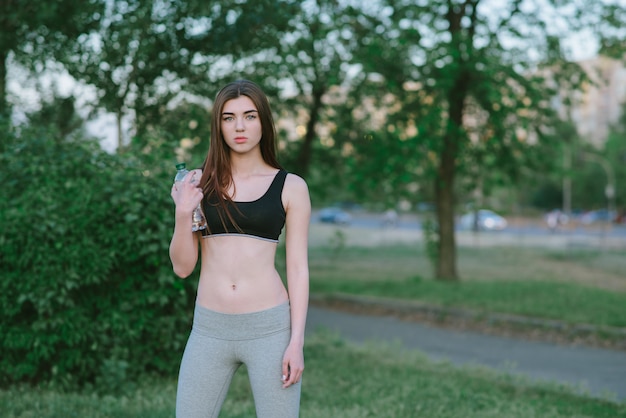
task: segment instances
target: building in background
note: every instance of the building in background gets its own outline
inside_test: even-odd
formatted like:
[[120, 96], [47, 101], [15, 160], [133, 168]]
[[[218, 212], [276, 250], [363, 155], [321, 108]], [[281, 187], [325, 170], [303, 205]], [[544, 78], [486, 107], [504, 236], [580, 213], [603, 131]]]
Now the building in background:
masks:
[[626, 67], [621, 61], [601, 56], [579, 62], [582, 68], [586, 71], [593, 83], [587, 83], [584, 87], [583, 91], [578, 94], [571, 110], [571, 117], [577, 128], [581, 138], [599, 148], [603, 147], [608, 135], [611, 126], [618, 121], [626, 99]]

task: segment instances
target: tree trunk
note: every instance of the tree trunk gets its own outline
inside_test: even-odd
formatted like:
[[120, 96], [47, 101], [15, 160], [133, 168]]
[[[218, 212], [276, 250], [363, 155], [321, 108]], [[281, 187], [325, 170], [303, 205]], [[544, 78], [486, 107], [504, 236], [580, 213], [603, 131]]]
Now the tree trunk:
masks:
[[454, 220], [455, 208], [454, 187], [457, 167], [456, 162], [459, 152], [460, 141], [463, 141], [462, 125], [463, 113], [470, 79], [466, 71], [461, 70], [458, 75], [455, 84], [448, 95], [449, 111], [448, 125], [444, 136], [442, 150], [438, 170], [438, 175], [435, 181], [435, 190], [439, 230], [438, 253], [436, 277], [445, 280], [458, 280], [455, 235], [455, 224]]
[[322, 97], [324, 93], [324, 89], [313, 90], [313, 99], [309, 113], [309, 121], [308, 119], [304, 140], [296, 160], [296, 166], [295, 173], [305, 178], [309, 170], [312, 156], [312, 152], [313, 142], [315, 138], [315, 129], [319, 116], [319, 112], [322, 105]]
[[1, 51], [0, 54], [0, 117], [9, 116], [6, 87], [7, 87], [7, 58], [8, 54], [7, 51]]
[[117, 153], [120, 154], [124, 151], [123, 137], [122, 120], [123, 115], [121, 110], [119, 110], [116, 115], [117, 133]]
[[435, 275], [437, 279], [448, 280], [458, 280], [456, 260], [456, 248], [454, 224], [454, 182], [456, 169], [455, 164], [455, 159], [457, 146], [456, 144], [457, 138], [450, 131], [444, 138], [443, 152], [441, 158], [438, 171], [438, 175], [435, 181], [435, 193], [437, 210], [438, 232], [438, 255]]
[[[471, 78], [461, 51], [465, 49], [471, 49], [474, 35], [474, 25], [476, 21], [476, 14], [477, 0], [466, 0], [462, 5], [455, 5], [450, 1], [448, 5], [447, 19], [454, 49], [459, 52], [454, 65], [458, 68], [454, 77], [454, 82], [447, 94], [448, 118], [441, 151], [437, 177], [435, 181], [435, 186], [438, 226], [438, 253], [436, 271], [436, 279], [458, 281], [454, 216], [455, 212], [454, 186], [460, 143], [464, 140], [463, 127], [463, 115], [465, 107], [465, 102], [469, 92], [469, 85]], [[464, 36], [461, 22], [469, 6], [471, 24]]]

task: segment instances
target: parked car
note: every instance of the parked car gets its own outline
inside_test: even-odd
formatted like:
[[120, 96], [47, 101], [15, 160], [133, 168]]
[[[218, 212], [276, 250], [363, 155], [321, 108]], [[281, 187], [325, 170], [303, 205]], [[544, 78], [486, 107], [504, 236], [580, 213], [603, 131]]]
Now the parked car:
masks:
[[342, 209], [337, 207], [328, 207], [320, 210], [318, 218], [321, 222], [339, 224], [345, 225], [350, 224], [352, 218], [350, 214]]
[[593, 224], [597, 222], [613, 222], [617, 217], [615, 211], [610, 211], [610, 212], [606, 209], [599, 209], [584, 213], [580, 218], [580, 222], [584, 225], [589, 225]]
[[506, 228], [508, 224], [505, 218], [490, 210], [482, 209], [477, 212], [466, 213], [459, 219], [459, 228], [466, 230], [470, 230], [474, 229], [475, 221], [478, 230], [502, 230]]

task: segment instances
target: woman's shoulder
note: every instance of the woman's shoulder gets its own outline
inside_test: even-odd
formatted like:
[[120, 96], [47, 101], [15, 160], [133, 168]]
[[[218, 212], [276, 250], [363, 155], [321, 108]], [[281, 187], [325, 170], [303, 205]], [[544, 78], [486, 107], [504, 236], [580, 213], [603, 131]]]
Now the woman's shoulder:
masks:
[[290, 172], [286, 172], [285, 182], [285, 186], [287, 187], [304, 188], [308, 188], [306, 181], [300, 176], [296, 174]]
[[287, 172], [283, 189], [285, 195], [288, 201], [297, 200], [309, 200], [309, 193], [308, 186], [306, 182], [303, 178], [296, 174]]

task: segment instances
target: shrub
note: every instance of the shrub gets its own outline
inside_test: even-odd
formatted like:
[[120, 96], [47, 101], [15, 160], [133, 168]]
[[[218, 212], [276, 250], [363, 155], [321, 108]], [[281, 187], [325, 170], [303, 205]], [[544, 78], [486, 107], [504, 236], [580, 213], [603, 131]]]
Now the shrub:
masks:
[[0, 381], [3, 385], [19, 382], [55, 382], [70, 386], [103, 383], [113, 386], [118, 382], [146, 372], [173, 373], [177, 367], [187, 335], [194, 291], [190, 282], [182, 282], [173, 275], [168, 256], [169, 240], [173, 225], [172, 204], [169, 194], [170, 178], [142, 174], [148, 171], [133, 157], [106, 154], [96, 143], [85, 141], [61, 141], [49, 133], [24, 132], [18, 137], [6, 131], [0, 141], [5, 144], [0, 153], [0, 180], [3, 197], [0, 202], [0, 308], [3, 312], [0, 327], [0, 366], [3, 371]]

